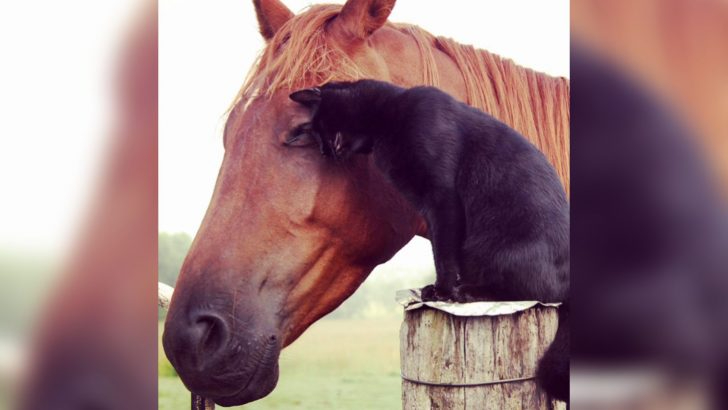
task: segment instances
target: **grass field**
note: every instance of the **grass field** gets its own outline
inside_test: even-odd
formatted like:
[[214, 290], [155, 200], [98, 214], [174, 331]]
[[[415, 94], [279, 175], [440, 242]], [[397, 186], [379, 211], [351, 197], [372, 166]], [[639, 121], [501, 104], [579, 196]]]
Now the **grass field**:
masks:
[[[274, 409], [302, 409], [307, 410], [338, 409], [343, 410], [358, 409], [401, 409], [399, 365], [399, 327], [402, 320], [393, 319], [327, 319], [314, 324], [303, 336], [282, 352], [280, 363], [280, 378], [277, 388], [266, 398], [239, 408], [255, 410]], [[162, 352], [160, 342], [159, 363], [159, 410], [190, 409], [190, 394], [185, 388]]]

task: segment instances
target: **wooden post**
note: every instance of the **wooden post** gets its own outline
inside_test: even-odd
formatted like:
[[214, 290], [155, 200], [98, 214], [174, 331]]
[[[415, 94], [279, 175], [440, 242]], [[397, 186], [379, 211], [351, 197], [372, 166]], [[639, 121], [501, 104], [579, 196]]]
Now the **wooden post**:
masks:
[[449, 409], [454, 410], [510, 409], [514, 410], [529, 409], [541, 410], [566, 408], [565, 403], [555, 401], [551, 402], [536, 385], [534, 377], [538, 361], [554, 337], [558, 321], [556, 308], [537, 305], [523, 311], [501, 316], [457, 316], [425, 306], [418, 309], [406, 311], [400, 334], [403, 410]]

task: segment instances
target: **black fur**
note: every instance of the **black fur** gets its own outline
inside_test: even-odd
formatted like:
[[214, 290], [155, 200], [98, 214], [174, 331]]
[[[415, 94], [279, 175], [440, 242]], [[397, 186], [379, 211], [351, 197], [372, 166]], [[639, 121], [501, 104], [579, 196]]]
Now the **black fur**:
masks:
[[[325, 154], [344, 160], [354, 153], [373, 153], [375, 163], [394, 185], [421, 213], [427, 221], [436, 264], [436, 283], [423, 289], [424, 299], [465, 301], [486, 300], [538, 300], [548, 302], [564, 302], [568, 300], [569, 284], [569, 206], [562, 186], [554, 170], [542, 153], [517, 132], [490, 116], [455, 99], [436, 88], [420, 87], [405, 89], [380, 81], [362, 80], [351, 83], [329, 83], [319, 88], [299, 91], [291, 95], [291, 99], [311, 108], [313, 112], [310, 128]], [[538, 374], [541, 385], [555, 398], [568, 401], [568, 307], [560, 311], [561, 321], [555, 342], [542, 360]]]

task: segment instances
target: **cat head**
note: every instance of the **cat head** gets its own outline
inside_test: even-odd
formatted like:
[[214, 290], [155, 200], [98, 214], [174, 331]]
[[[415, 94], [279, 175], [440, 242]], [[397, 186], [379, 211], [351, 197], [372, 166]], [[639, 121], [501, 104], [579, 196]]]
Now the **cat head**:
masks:
[[331, 156], [337, 159], [344, 160], [356, 153], [367, 154], [372, 152], [373, 143], [371, 138], [361, 133], [355, 132], [356, 128], [353, 123], [358, 120], [356, 114], [351, 105], [355, 103], [351, 98], [350, 90], [354, 83], [340, 83], [329, 83], [321, 87], [316, 87], [299, 90], [289, 95], [290, 99], [311, 110], [311, 121], [301, 126], [301, 132], [309, 133], [319, 144], [320, 150], [324, 156]]

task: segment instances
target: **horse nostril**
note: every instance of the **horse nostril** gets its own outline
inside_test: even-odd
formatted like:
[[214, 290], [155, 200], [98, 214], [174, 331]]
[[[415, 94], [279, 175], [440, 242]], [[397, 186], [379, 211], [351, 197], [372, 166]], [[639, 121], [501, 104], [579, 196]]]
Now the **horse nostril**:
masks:
[[192, 338], [192, 343], [196, 350], [199, 367], [203, 367], [205, 363], [215, 358], [217, 353], [223, 351], [227, 344], [230, 336], [229, 326], [226, 321], [219, 316], [215, 314], [204, 312], [206, 313], [196, 313], [192, 315], [192, 330], [191, 334]]

